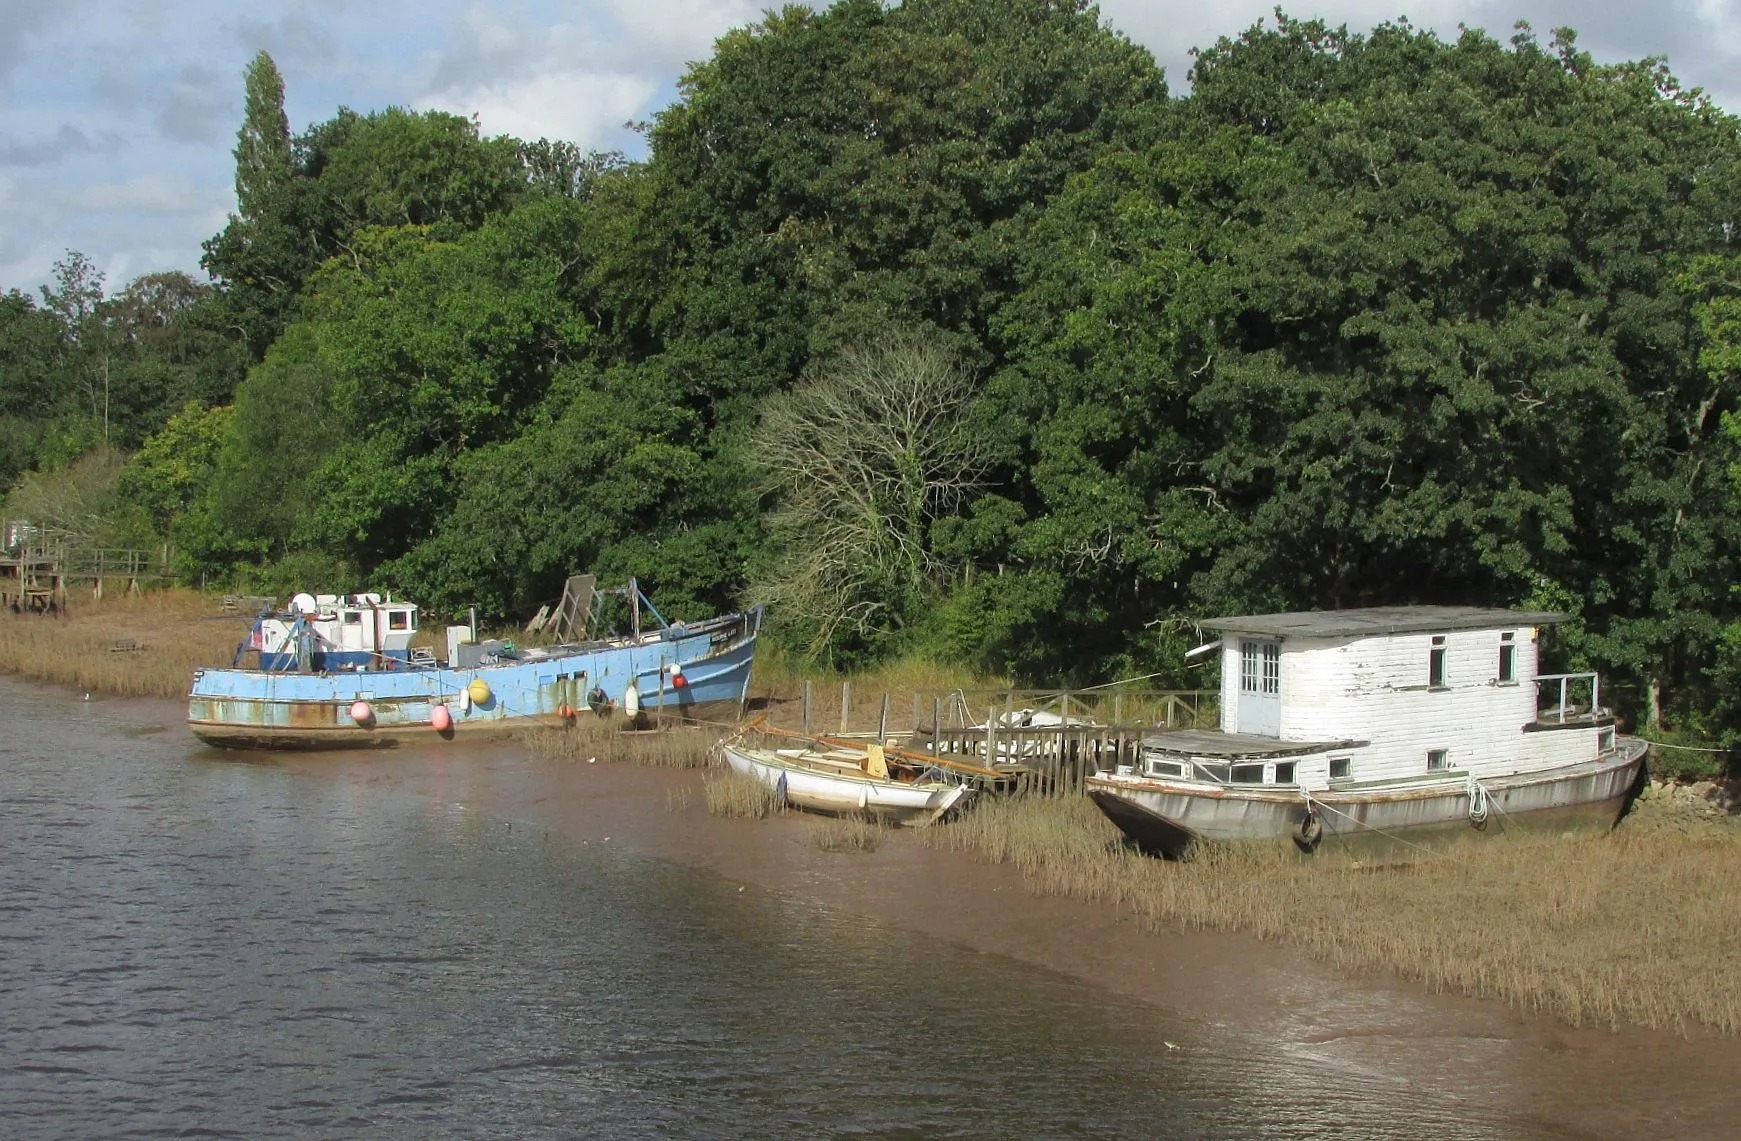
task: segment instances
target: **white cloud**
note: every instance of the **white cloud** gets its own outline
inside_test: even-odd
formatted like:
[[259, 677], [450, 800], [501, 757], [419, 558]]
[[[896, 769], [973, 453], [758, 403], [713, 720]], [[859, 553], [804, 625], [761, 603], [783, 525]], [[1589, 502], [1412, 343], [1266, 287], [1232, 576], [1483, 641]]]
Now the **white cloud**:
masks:
[[625, 122], [634, 117], [658, 91], [658, 83], [645, 77], [573, 71], [543, 74], [427, 97], [418, 103], [468, 116], [476, 114], [484, 134], [509, 134], [529, 141], [544, 137], [576, 142], [585, 147], [607, 150]]

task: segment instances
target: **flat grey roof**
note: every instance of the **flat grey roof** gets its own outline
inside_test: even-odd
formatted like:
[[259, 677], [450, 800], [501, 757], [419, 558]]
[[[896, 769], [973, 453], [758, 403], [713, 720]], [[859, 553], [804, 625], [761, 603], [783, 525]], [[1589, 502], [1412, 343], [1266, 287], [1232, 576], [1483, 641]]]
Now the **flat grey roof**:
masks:
[[1377, 636], [1391, 634], [1554, 625], [1567, 620], [1562, 613], [1459, 606], [1394, 606], [1227, 617], [1202, 621], [1202, 627], [1216, 631], [1285, 637]]
[[1320, 752], [1365, 746], [1368, 742], [1351, 740], [1328, 742], [1285, 741], [1276, 738], [1201, 729], [1181, 729], [1149, 733], [1142, 738], [1144, 749], [1186, 757], [1220, 757], [1230, 759], [1252, 759], [1297, 756]]

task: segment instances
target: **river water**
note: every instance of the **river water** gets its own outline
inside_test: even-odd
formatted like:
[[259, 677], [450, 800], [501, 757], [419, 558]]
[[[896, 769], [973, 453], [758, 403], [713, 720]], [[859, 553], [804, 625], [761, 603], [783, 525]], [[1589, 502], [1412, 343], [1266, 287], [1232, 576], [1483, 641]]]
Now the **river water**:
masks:
[[421, 787], [367, 780], [368, 757], [303, 767], [201, 749], [157, 707], [91, 702], [0, 677], [0, 1136], [16, 1139], [114, 1137], [799, 1137], [1466, 1138], [1560, 1136], [1484, 1106], [1282, 1051], [1236, 1030], [1217, 1031], [1079, 980], [630, 847], [503, 818]]

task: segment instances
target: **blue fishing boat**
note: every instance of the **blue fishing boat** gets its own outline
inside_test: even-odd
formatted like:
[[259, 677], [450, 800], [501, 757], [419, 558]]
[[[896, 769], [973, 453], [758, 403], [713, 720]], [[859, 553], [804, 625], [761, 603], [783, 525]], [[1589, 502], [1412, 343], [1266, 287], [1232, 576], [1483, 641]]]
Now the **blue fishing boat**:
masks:
[[[632, 579], [625, 589], [594, 591], [590, 577], [573, 579], [549, 625], [564, 637], [549, 646], [522, 649], [501, 641], [475, 642], [475, 625], [449, 626], [446, 660], [410, 645], [418, 629], [417, 606], [378, 595], [297, 595], [285, 612], [259, 615], [230, 667], [196, 671], [189, 696], [188, 722], [194, 735], [208, 744], [233, 748], [319, 749], [390, 746], [413, 741], [479, 738], [535, 724], [561, 726], [585, 715], [648, 722], [737, 719], [743, 711], [762, 614], [761, 607], [690, 623], [666, 623]], [[628, 633], [587, 638], [594, 599], [614, 595], [628, 602]], [[655, 621], [643, 630], [643, 613]]]

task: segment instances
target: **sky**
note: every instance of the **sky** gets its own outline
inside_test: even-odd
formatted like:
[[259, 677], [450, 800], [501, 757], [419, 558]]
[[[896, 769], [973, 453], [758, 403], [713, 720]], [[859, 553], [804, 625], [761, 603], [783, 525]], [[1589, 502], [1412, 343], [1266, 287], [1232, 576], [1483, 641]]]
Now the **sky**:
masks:
[[[757, 18], [775, 0], [423, 0], [0, 0], [0, 289], [36, 290], [71, 249], [90, 255], [114, 292], [140, 274], [171, 268], [199, 273], [200, 242], [221, 229], [234, 206], [232, 148], [242, 112], [242, 70], [258, 50], [269, 50], [286, 79], [286, 112], [297, 133], [346, 106], [362, 112], [394, 105], [475, 115], [484, 133], [567, 139], [594, 148], [642, 153], [641, 137], [628, 126], [671, 104], [688, 63], [707, 58], [718, 35]], [[1605, 62], [1662, 55], [1685, 85], [1703, 87], [1720, 106], [1741, 111], [1741, 0], [1508, 0], [1319, 0], [1283, 5], [1288, 12], [1362, 30], [1399, 15], [1450, 38], [1465, 24], [1506, 40], [1517, 20], [1527, 20], [1544, 41], [1555, 26], [1574, 26], [1581, 46]], [[1185, 90], [1191, 48], [1238, 32], [1272, 13], [1274, 0], [1101, 0], [1103, 19], [1155, 54], [1176, 94]]]

